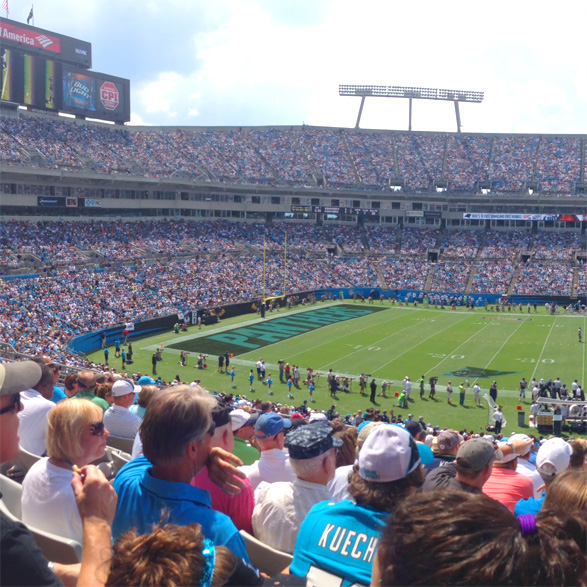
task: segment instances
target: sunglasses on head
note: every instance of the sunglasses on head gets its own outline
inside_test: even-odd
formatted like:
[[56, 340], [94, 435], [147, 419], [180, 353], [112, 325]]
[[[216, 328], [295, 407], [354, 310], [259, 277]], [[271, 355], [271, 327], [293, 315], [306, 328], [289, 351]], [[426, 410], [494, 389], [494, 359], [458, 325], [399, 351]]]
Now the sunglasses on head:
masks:
[[0, 410], [0, 415], [11, 412], [9, 413], [15, 412], [17, 413], [22, 410], [23, 406], [21, 400], [20, 393], [16, 393], [11, 396], [11, 400], [10, 404]]
[[215, 431], [216, 425], [214, 421], [212, 421], [211, 424], [210, 428], [207, 431], [207, 435], [213, 436]]
[[96, 422], [91, 424], [90, 426], [92, 431], [92, 435], [95, 436], [103, 436], [105, 432], [105, 426], [103, 421], [99, 421], [101, 422]]

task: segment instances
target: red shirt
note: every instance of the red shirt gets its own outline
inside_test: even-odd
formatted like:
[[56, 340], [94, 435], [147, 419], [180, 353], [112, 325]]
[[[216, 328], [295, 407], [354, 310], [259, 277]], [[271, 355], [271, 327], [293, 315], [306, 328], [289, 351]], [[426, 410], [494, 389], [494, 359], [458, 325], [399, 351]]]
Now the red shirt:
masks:
[[513, 470], [494, 467], [490, 477], [484, 485], [482, 490], [485, 494], [499, 502], [510, 510], [513, 515], [516, 503], [521, 499], [528, 499], [534, 495], [534, 491], [532, 481], [527, 477]]
[[252, 514], [254, 507], [254, 493], [251, 483], [246, 479], [242, 480], [246, 486], [239, 494], [232, 496], [226, 494], [216, 485], [211, 481], [208, 475], [208, 471], [206, 467], [191, 481], [191, 485], [207, 491], [210, 493], [212, 501], [212, 509], [223, 513], [230, 517], [232, 521], [238, 530], [244, 530], [253, 536], [252, 519]]

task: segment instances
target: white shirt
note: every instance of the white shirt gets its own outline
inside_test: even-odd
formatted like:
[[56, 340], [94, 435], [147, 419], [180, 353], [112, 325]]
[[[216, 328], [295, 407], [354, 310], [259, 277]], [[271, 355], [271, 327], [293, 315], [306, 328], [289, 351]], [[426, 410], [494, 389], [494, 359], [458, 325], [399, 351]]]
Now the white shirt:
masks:
[[49, 400], [44, 398], [38, 391], [31, 389], [21, 393], [21, 398], [24, 409], [18, 413], [19, 425], [20, 444], [25, 450], [41, 457], [46, 451], [46, 439], [48, 427], [47, 414], [56, 404]]
[[279, 482], [270, 484], [263, 490], [253, 511], [252, 520], [255, 537], [270, 546], [281, 551], [293, 554], [297, 535], [302, 522], [312, 507], [321, 501], [332, 501], [332, 497], [325, 485], [306, 481], [297, 478], [292, 482]]
[[137, 432], [133, 444], [131, 458], [133, 459], [138, 458], [138, 457], [143, 455], [143, 450], [142, 441], [140, 437], [140, 432]]
[[544, 481], [540, 475], [536, 470], [536, 466], [524, 459], [518, 457], [516, 472], [521, 474], [530, 478], [533, 484], [534, 488], [534, 498], [538, 499], [542, 497], [542, 490], [538, 491], [538, 488], [544, 485]]
[[113, 404], [104, 414], [103, 420], [106, 428], [111, 435], [121, 438], [134, 439], [138, 431], [141, 424], [141, 418], [130, 412], [128, 408]]
[[328, 484], [328, 489], [335, 500], [340, 501], [347, 499], [354, 501], [349, 492], [349, 476], [352, 472], [353, 468], [353, 464], [349, 465], [343, 466], [336, 468], [334, 479]]
[[33, 465], [27, 473], [23, 482], [22, 507], [22, 521], [39, 529], [72, 539], [82, 544], [83, 538], [83, 531], [82, 524], [71, 485], [73, 471], [50, 464], [48, 458], [43, 458]]
[[287, 482], [293, 482], [296, 478], [289, 461], [289, 455], [287, 451], [275, 448], [261, 452], [260, 459], [251, 465], [240, 467], [240, 470], [246, 474], [254, 490], [262, 481], [273, 483], [282, 481]]

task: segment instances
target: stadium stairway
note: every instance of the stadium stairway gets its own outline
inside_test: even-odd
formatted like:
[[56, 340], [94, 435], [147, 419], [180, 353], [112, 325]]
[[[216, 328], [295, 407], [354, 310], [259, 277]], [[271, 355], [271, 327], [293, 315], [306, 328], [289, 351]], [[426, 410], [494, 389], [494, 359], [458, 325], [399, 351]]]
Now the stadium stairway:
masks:
[[580, 267], [576, 266], [573, 269], [573, 274], [571, 290], [571, 297], [576, 297], [577, 295], [578, 286], [579, 282], [579, 268]]
[[425, 284], [423, 288], [424, 292], [429, 292], [431, 288], [431, 285], [434, 272], [435, 264], [431, 263], [430, 268], [428, 272]]
[[476, 262], [471, 264], [471, 267], [468, 280], [465, 289], [465, 294], [469, 294], [471, 291], [472, 287], [474, 283], [474, 279], [476, 272], [477, 267], [477, 263]]
[[383, 273], [380, 267], [378, 259], [374, 258], [371, 258], [371, 261], [376, 272], [380, 286], [384, 289], [387, 290], [389, 289], [389, 286], [386, 281]]
[[510, 284], [508, 288], [507, 293], [508, 296], [512, 295], [515, 289], [520, 273], [522, 269], [522, 264], [518, 263], [515, 270], [514, 274], [510, 282]]

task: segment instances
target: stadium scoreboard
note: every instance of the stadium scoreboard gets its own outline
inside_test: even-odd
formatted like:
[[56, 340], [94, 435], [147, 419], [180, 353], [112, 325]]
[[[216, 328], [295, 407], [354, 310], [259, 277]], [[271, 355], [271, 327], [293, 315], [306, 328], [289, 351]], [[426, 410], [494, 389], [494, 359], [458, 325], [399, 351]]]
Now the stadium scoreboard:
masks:
[[316, 205], [291, 205], [291, 213], [315, 213], [353, 215], [357, 216], [361, 215], [368, 216], [379, 216], [381, 210], [374, 208], [346, 207], [331, 207]]
[[91, 43], [5, 19], [0, 19], [0, 54], [2, 70], [0, 81], [0, 99], [43, 111], [61, 112], [122, 123], [130, 120], [130, 80], [90, 70], [92, 62]]

